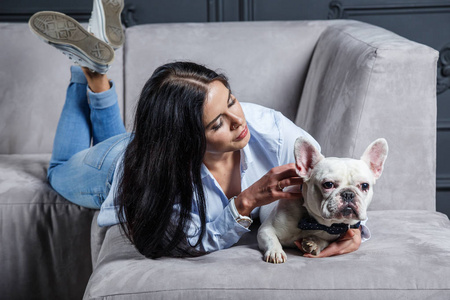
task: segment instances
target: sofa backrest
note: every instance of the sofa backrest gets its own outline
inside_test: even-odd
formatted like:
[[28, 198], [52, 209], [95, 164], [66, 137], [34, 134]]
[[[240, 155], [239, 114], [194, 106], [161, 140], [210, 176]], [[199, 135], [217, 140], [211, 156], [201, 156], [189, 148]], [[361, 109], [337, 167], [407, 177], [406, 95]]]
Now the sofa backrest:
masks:
[[[0, 23], [0, 154], [25, 154], [48, 153], [52, 151], [53, 140], [61, 111], [64, 103], [66, 90], [70, 77], [70, 68], [71, 62], [59, 51], [45, 44], [29, 31], [28, 24], [20, 23]], [[117, 87], [121, 103], [123, 91], [122, 50], [119, 50], [116, 54], [114, 65], [109, 72], [109, 76], [118, 82]]]
[[[197, 62], [224, 73], [229, 77], [232, 90], [240, 101], [257, 103], [278, 110], [309, 132], [318, 140], [325, 155], [358, 157], [371, 140], [380, 137], [388, 138], [390, 150], [385, 172], [378, 183], [372, 209], [435, 209], [436, 116], [435, 70], [438, 53], [427, 47], [407, 40], [381, 28], [354, 21], [336, 21], [248, 22], [229, 23], [165, 24], [143, 25], [127, 28], [124, 48], [116, 52], [116, 60], [108, 76], [115, 81], [127, 127], [131, 129], [135, 106], [142, 88], [157, 66], [170, 62], [184, 60]], [[44, 44], [29, 32], [27, 24], [5, 24], [0, 24], [0, 154], [50, 153], [69, 78], [69, 60], [56, 50]], [[397, 202], [396, 195], [412, 193], [408, 202]], [[411, 190], [411, 186], [416, 186], [418, 190]]]
[[[188, 60], [204, 64], [213, 69], [219, 69], [226, 73], [230, 79], [231, 89], [240, 101], [254, 102], [280, 111], [314, 136], [320, 142], [324, 155], [359, 158], [370, 142], [382, 136], [388, 140], [390, 151], [383, 174], [375, 188], [375, 195], [370, 209], [435, 209], [435, 115], [436, 111], [435, 74], [437, 52], [430, 48], [410, 41], [381, 28], [360, 22], [345, 20], [332, 21], [259, 22], [235, 23], [143, 25], [127, 29], [127, 36], [125, 56], [125, 82], [126, 122], [129, 129], [133, 119], [134, 107], [142, 87], [155, 68], [162, 64], [178, 60]], [[418, 180], [417, 174], [421, 174], [421, 186], [411, 192], [411, 184]], [[409, 202], [398, 201], [396, 197], [409, 193]], [[428, 117], [421, 118], [422, 113]]]
[[248, 22], [177, 24], [157, 24], [136, 26], [127, 29], [125, 50], [125, 80], [126, 122], [128, 129], [132, 123], [135, 105], [144, 84], [158, 66], [169, 62], [185, 60], [203, 64], [212, 69], [226, 74], [229, 78], [232, 91], [239, 101], [257, 103], [280, 111], [293, 120], [296, 115], [303, 86], [315, 46], [319, 37], [326, 25], [322, 21], [308, 22]]
[[[233, 92], [240, 101], [257, 103], [279, 110], [293, 121], [296, 116], [302, 89], [315, 45], [321, 33], [326, 27], [325, 22], [296, 22], [217, 23], [173, 24], [158, 24], [137, 26], [126, 29], [126, 45], [116, 52], [114, 64], [108, 74], [109, 78], [115, 81], [120, 103], [128, 129], [131, 129], [135, 105], [144, 84], [158, 66], [168, 62], [187, 60], [203, 64], [228, 76]], [[0, 23], [0, 92], [0, 154], [50, 153], [60, 113], [64, 103], [66, 90], [70, 77], [69, 67], [71, 62], [57, 50], [45, 44], [30, 32], [27, 23]]]
[[389, 153], [383, 174], [377, 183], [371, 209], [420, 209], [435, 210], [436, 175], [435, 171], [436, 155], [436, 64], [438, 57], [438, 52], [430, 47], [414, 42], [381, 28], [363, 22], [347, 21], [337, 21], [323, 32], [317, 44], [305, 84], [296, 121], [303, 128], [315, 137], [322, 147], [322, 152], [327, 155], [359, 158], [368, 145], [377, 138], [385, 138], [389, 145]]

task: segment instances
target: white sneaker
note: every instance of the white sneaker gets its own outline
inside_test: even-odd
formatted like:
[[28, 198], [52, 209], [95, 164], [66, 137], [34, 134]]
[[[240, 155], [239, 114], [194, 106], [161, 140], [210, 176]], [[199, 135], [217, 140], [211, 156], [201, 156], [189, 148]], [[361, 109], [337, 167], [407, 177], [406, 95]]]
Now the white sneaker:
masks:
[[114, 59], [114, 50], [108, 44], [89, 33], [74, 19], [62, 13], [47, 11], [35, 13], [29, 20], [29, 26], [32, 32], [45, 42], [53, 46], [74, 61], [75, 64], [85, 67], [102, 74], [106, 73], [110, 67]]
[[124, 0], [93, 0], [93, 10], [89, 22], [88, 31], [92, 33], [97, 37], [110, 45], [115, 49], [120, 48], [124, 42], [124, 34], [121, 19], [121, 13], [124, 7]]

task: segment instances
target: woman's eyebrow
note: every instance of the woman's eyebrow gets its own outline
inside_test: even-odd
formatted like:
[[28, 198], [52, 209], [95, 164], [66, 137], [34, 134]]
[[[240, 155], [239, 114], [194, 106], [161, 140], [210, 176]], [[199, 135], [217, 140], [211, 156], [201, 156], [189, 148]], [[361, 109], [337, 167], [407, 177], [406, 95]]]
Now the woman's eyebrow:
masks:
[[231, 98], [231, 93], [232, 95], [231, 89], [227, 89], [229, 90], [228, 98], [227, 99], [227, 103]]

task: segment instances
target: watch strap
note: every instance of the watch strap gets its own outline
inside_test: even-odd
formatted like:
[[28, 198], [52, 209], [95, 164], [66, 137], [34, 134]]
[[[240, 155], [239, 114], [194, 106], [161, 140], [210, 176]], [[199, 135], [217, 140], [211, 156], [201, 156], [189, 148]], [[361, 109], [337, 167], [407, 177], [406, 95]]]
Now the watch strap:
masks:
[[235, 205], [235, 199], [238, 197], [236, 196], [233, 197], [229, 199], [229, 204], [231, 212], [235, 220], [241, 225], [246, 228], [249, 228], [253, 221], [250, 217], [240, 215]]

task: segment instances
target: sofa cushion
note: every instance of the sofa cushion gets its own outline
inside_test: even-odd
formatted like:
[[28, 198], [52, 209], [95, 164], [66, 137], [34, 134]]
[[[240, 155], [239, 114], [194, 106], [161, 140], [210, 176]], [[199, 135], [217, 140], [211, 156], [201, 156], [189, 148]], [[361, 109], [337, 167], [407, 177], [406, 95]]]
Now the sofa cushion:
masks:
[[98, 258], [97, 265], [91, 277], [85, 295], [85, 299], [218, 299], [297, 299], [301, 298], [314, 299], [350, 299], [354, 297], [368, 299], [424, 299], [448, 299], [450, 295], [450, 266], [447, 262], [450, 258], [450, 223], [447, 216], [436, 212], [391, 210], [392, 211], [370, 211], [368, 224], [372, 233], [372, 238], [361, 245], [359, 250], [350, 254], [327, 258], [313, 259], [300, 257], [294, 248], [287, 251], [288, 258], [286, 263], [277, 265], [264, 262], [256, 240], [256, 226], [252, 226], [252, 232], [244, 237], [235, 247], [195, 258], [173, 258], [147, 259], [138, 253], [121, 234], [117, 224], [108, 230]]
[[0, 259], [1, 265], [0, 298], [5, 299], [81, 299], [92, 269], [90, 254], [90, 229], [91, 221], [94, 211], [72, 204], [57, 194], [48, 184], [46, 178], [47, 167], [50, 156], [46, 154], [35, 155], [0, 155]]

